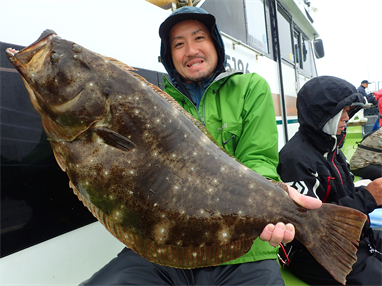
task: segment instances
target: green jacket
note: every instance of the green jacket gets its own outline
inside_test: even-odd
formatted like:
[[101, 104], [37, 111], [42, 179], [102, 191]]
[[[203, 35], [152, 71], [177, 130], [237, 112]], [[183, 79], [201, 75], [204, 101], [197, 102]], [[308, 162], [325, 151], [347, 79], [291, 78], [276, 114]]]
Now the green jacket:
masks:
[[[235, 71], [221, 73], [204, 92], [198, 111], [192, 102], [177, 89], [164, 77], [165, 85], [165, 92], [171, 96], [188, 112], [203, 123], [219, 144], [246, 166], [265, 177], [280, 182], [276, 169], [278, 162], [278, 134], [273, 103], [269, 86], [265, 79], [255, 73], [245, 74]], [[242, 257], [223, 264], [235, 264], [277, 258], [277, 249], [270, 246], [268, 242], [264, 242], [257, 238], [249, 252]]]

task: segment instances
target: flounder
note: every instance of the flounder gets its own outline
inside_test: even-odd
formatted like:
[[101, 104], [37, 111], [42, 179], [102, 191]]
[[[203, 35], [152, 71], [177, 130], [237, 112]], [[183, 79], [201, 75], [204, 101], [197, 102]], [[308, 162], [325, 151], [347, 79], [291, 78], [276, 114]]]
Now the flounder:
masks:
[[282, 184], [271, 182], [243, 165], [217, 145], [213, 138], [201, 123], [185, 111], [168, 95], [132, 71], [130, 67], [114, 59], [102, 56], [74, 43], [58, 37], [52, 30], [46, 30], [36, 42], [19, 52], [7, 48], [7, 56], [21, 75], [34, 106], [41, 116], [44, 128], [52, 147], [58, 164], [67, 174], [74, 192], [99, 221], [118, 239], [128, 247], [152, 262], [178, 268], [193, 268], [217, 265], [244, 255], [267, 224], [280, 222], [293, 223], [296, 229], [296, 238], [304, 244], [318, 261], [341, 283], [345, 283], [347, 275], [356, 260], [357, 245], [366, 216], [358, 211], [326, 203], [320, 209], [308, 210], [296, 204], [288, 195]]

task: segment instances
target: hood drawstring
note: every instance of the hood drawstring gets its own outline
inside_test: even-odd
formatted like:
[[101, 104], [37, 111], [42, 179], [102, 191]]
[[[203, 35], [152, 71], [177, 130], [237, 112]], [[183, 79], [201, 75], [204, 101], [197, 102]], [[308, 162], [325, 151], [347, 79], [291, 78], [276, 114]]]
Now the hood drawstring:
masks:
[[293, 247], [294, 246], [291, 246], [288, 252], [289, 253], [287, 253], [283, 244], [281, 242], [280, 244], [280, 248], [282, 251], [282, 255], [284, 256], [284, 260], [279, 253], [277, 255], [282, 264], [283, 268], [286, 266], [288, 266], [290, 263], [289, 254], [290, 254]]

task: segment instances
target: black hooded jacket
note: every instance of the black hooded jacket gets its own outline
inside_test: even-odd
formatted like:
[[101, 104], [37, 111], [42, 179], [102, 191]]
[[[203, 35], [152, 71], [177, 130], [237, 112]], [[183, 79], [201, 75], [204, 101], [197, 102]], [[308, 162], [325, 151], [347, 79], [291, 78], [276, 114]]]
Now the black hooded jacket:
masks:
[[[357, 92], [355, 87], [346, 81], [335, 77], [322, 76], [310, 80], [300, 90], [297, 98], [298, 120], [300, 124], [299, 130], [282, 149], [279, 154], [278, 172], [282, 180], [306, 195], [317, 197], [323, 202], [336, 204], [353, 208], [367, 214], [373, 211], [377, 205], [372, 195], [363, 187], [355, 188], [353, 182], [354, 178], [350, 171], [349, 165], [344, 155], [340, 149], [344, 142], [346, 133], [339, 135], [330, 135], [321, 130], [327, 122], [347, 106], [357, 106], [349, 111], [350, 118], [362, 107], [363, 97]], [[368, 228], [368, 221], [364, 227]]]

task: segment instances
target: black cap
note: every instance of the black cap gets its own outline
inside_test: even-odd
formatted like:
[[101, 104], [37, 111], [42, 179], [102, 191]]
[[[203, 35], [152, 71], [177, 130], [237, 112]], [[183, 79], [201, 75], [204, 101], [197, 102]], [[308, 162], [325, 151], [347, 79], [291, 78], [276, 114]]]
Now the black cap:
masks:
[[159, 29], [159, 34], [163, 42], [163, 40], [167, 42], [171, 28], [178, 23], [185, 20], [196, 20], [202, 22], [211, 32], [216, 23], [215, 17], [203, 9], [196, 7], [186, 6], [174, 11], [161, 25]]
[[362, 84], [367, 83], [367, 84], [371, 84], [372, 83], [368, 82], [368, 80], [364, 80], [360, 83]]

